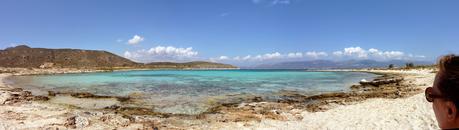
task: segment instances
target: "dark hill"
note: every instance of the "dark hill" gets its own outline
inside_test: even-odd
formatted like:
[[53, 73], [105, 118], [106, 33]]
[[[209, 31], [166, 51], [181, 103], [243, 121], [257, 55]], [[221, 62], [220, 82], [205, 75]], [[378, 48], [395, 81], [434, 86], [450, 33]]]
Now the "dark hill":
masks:
[[31, 48], [24, 45], [14, 47], [5, 49], [6, 50], [0, 50], [0, 66], [5, 67], [31, 67], [33, 68], [38, 67], [46, 63], [52, 63], [54, 67], [82, 68], [101, 67], [121, 67], [134, 66], [138, 64], [127, 59], [113, 54], [109, 52], [105, 51], [88, 50], [72, 49], [55, 49], [35, 48]]
[[56, 67], [63, 68], [112, 68], [116, 67], [123, 68], [171, 68], [175, 69], [190, 68], [237, 68], [233, 66], [225, 64], [206, 62], [192, 62], [182, 63], [162, 62], [148, 63], [150, 64], [137, 63], [109, 52], [105, 51], [92, 50], [70, 49], [57, 49], [35, 48], [31, 48], [24, 45], [8, 48], [4, 50], [0, 50], [0, 67], [10, 67], [33, 68], [45, 67], [46, 68]]

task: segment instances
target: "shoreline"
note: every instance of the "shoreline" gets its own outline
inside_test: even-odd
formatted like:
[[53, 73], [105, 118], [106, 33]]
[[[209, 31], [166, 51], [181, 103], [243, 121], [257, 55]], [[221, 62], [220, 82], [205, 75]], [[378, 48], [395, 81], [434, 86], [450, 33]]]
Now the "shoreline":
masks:
[[[277, 102], [267, 101], [257, 97], [249, 98], [244, 101], [237, 103], [221, 104], [217, 107], [213, 108], [202, 114], [190, 116], [191, 115], [175, 115], [161, 113], [157, 113], [140, 108], [122, 108], [116, 107], [99, 110], [90, 110], [78, 108], [71, 108], [65, 111], [73, 111], [100, 112], [108, 114], [120, 120], [124, 120], [125, 124], [121, 125], [106, 126], [103, 128], [124, 128], [133, 127], [137, 128], [142, 127], [154, 127], [170, 129], [177, 128], [184, 128], [203, 129], [207, 127], [214, 129], [224, 128], [225, 123], [234, 123], [238, 124], [242, 123], [248, 127], [266, 120], [283, 121], [285, 122], [303, 120], [309, 118], [300, 115], [305, 111], [315, 113], [326, 112], [341, 106], [351, 106], [355, 104], [363, 103], [370, 99], [379, 98], [399, 98], [403, 99], [417, 94], [420, 90], [413, 90], [407, 89], [406, 93], [393, 93], [406, 90], [397, 88], [390, 91], [381, 91], [392, 86], [390, 85], [383, 86], [381, 90], [373, 88], [367, 89], [370, 87], [362, 85], [359, 87], [355, 87], [354, 90], [359, 90], [352, 93], [342, 93], [322, 94], [314, 96], [307, 96], [299, 94], [296, 92], [282, 92], [278, 94], [284, 96], [286, 100], [281, 100]], [[58, 127], [73, 128], [99, 128], [103, 125], [94, 122], [99, 122], [102, 115], [96, 116], [81, 116], [82, 120], [87, 120], [77, 126], [78, 123], [73, 122], [76, 125], [63, 125]], [[67, 117], [65, 122], [72, 124], [72, 120], [75, 116]], [[47, 106], [51, 104], [40, 102], [32, 101], [31, 105], [36, 103]], [[406, 76], [406, 73], [398, 73], [391, 76]], [[390, 72], [374, 72], [381, 74], [390, 75]], [[371, 93], [357, 93], [361, 90], [365, 90]], [[416, 85], [408, 85], [404, 88], [412, 87], [416, 89]], [[308, 102], [305, 106], [303, 103], [309, 100], [313, 100], [316, 102]], [[90, 120], [95, 117], [99, 117], [99, 120]], [[92, 100], [92, 98], [77, 98], [80, 99], [88, 99]], [[98, 96], [88, 94], [91, 97]], [[177, 126], [177, 122], [183, 122]], [[392, 85], [399, 83], [395, 81]], [[106, 98], [114, 98], [112, 97], [103, 97]], [[202, 125], [206, 127], [198, 127]], [[0, 122], [0, 129], [2, 124]]]
[[[290, 110], [297, 113], [291, 115], [284, 114], [289, 117], [285, 120], [264, 119], [257, 122], [232, 123], [213, 125], [212, 129], [386, 129], [390, 130], [395, 129], [439, 129], [430, 103], [425, 100], [424, 94], [421, 92], [410, 96], [392, 99], [390, 98], [370, 98], [365, 100], [354, 102], [349, 102], [346, 104], [330, 104], [330, 109], [325, 111], [313, 112], [306, 111], [299, 109]], [[405, 75], [404, 78], [408, 80], [418, 88], [422, 90], [432, 84], [434, 79], [435, 74], [430, 70], [411, 70], [407, 71], [389, 70], [379, 70], [373, 72], [382, 73], [392, 73]], [[299, 119], [294, 119], [294, 117], [303, 117]]]

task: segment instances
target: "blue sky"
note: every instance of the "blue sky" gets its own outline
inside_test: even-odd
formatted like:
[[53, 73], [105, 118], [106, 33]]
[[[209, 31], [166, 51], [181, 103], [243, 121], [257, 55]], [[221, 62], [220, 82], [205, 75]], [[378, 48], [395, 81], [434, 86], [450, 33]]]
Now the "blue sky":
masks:
[[14, 0], [0, 1], [0, 47], [3, 48], [20, 44], [26, 44], [33, 47], [58, 48], [74, 48], [107, 50], [134, 60], [143, 62], [156, 61], [175, 61], [208, 60], [220, 62], [239, 64], [252, 64], [270, 62], [321, 59], [343, 60], [348, 59], [369, 59], [384, 60], [397, 59], [434, 60], [440, 55], [451, 53], [459, 53], [459, 7], [459, 1], [449, 0], [438, 1], [426, 0], [276, 0], [135, 0], [128, 1], [114, 0], [81, 0], [77, 1], [61, 0], [44, 0], [36, 1]]

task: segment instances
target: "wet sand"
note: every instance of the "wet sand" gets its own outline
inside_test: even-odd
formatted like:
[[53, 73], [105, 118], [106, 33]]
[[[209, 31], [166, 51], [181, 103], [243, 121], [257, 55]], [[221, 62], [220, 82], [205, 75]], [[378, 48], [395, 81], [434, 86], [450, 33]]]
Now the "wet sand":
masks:
[[[283, 91], [276, 94], [282, 98], [276, 101], [267, 100], [262, 97], [245, 97], [240, 100], [232, 102], [217, 103], [215, 107], [200, 115], [187, 115], [160, 113], [144, 108], [127, 107], [119, 104], [136, 100], [129, 98], [119, 101], [120, 97], [99, 97], [95, 95], [61, 94], [45, 97], [29, 95], [22, 90], [16, 90], [2, 83], [0, 91], [0, 129], [35, 129], [58, 128], [111, 129], [115, 128], [126, 129], [142, 129], [146, 128], [173, 129], [389, 129], [393, 128], [420, 129], [433, 129], [437, 128], [430, 104], [425, 101], [421, 90], [432, 84], [434, 75], [430, 70], [395, 71], [391, 70], [364, 70], [368, 72], [383, 74], [379, 79], [385, 82], [374, 82], [375, 84], [362, 83], [361, 85], [352, 86], [352, 91], [344, 93], [333, 93], [310, 96], [306, 96], [300, 93], [292, 91]], [[21, 96], [13, 98], [12, 93], [26, 93]], [[15, 74], [27, 74], [27, 70], [20, 72], [11, 72]], [[12, 74], [1, 74], [0, 79], [10, 76]], [[51, 73], [56, 70], [50, 71], [39, 70], [44, 72]], [[32, 71], [34, 75], [41, 73]], [[86, 104], [78, 104], [83, 102]]]

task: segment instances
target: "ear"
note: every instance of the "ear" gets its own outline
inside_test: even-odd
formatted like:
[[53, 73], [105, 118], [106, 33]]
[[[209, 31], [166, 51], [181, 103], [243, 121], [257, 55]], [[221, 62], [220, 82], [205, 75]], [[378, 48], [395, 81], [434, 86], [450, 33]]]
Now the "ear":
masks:
[[452, 102], [451, 101], [447, 101], [446, 103], [447, 115], [447, 121], [454, 122], [456, 122], [456, 120], [459, 120], [459, 119], [455, 119], [458, 117], [457, 113], [458, 115], [457, 111], [458, 112], [456, 105]]

